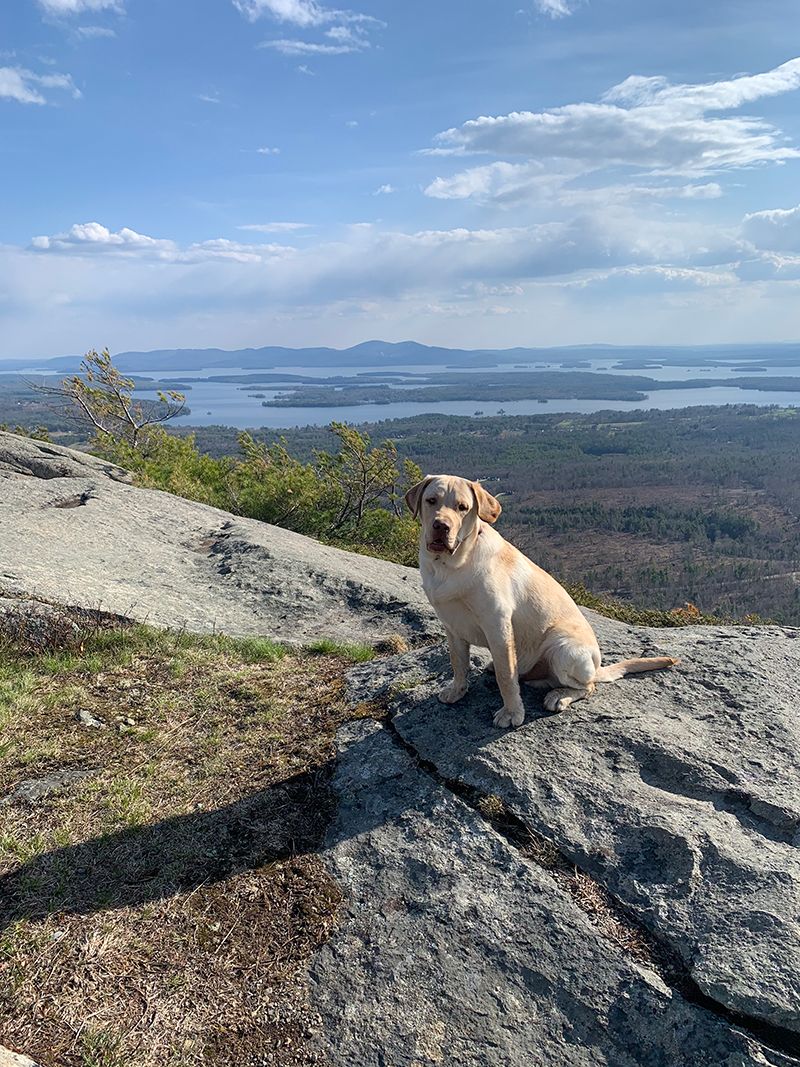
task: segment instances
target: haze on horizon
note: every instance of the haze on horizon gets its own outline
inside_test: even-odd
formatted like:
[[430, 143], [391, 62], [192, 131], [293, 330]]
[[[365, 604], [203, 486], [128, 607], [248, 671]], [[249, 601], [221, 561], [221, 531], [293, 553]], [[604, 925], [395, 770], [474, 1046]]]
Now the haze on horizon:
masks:
[[349, 346], [373, 337], [468, 348], [586, 344], [701, 344], [800, 340], [800, 59], [786, 51], [800, 23], [794, 0], [727, 1], [529, 0], [362, 1], [346, 11], [314, 0], [208, 0], [200, 12], [191, 0], [19, 0], [3, 17], [0, 87], [2, 225], [0, 229], [0, 359], [43, 358], [109, 345], [114, 351], [180, 347]]

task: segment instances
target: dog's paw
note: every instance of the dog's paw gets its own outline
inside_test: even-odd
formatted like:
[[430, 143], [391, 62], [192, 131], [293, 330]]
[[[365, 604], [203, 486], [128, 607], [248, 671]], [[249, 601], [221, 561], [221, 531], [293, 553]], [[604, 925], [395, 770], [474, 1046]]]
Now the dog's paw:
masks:
[[552, 712], [560, 712], [564, 711], [573, 703], [573, 699], [569, 696], [565, 695], [564, 689], [553, 689], [545, 695], [543, 703], [545, 710]]
[[452, 682], [451, 684], [443, 688], [438, 694], [438, 700], [443, 703], [448, 704], [452, 704], [463, 698], [467, 691], [468, 686], [464, 685], [459, 686]]
[[495, 713], [493, 721], [495, 726], [501, 728], [506, 728], [510, 726], [518, 727], [524, 722], [524, 708], [520, 708], [511, 710], [504, 706]]

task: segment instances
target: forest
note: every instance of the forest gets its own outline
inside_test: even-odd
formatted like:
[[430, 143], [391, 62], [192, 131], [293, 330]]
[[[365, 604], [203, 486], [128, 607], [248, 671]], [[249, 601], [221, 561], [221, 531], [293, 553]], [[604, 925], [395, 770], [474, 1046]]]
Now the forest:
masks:
[[[434, 415], [379, 422], [366, 427], [375, 440], [394, 439], [400, 455], [414, 460], [424, 471], [455, 473], [483, 481], [504, 504], [499, 530], [535, 561], [566, 582], [583, 584], [595, 594], [628, 600], [640, 606], [669, 609], [691, 602], [704, 612], [737, 617], [754, 614], [787, 624], [800, 625], [800, 411], [790, 408], [730, 405], [670, 410], [477, 418]], [[326, 429], [312, 427], [282, 433], [288, 450], [302, 458], [332, 444]], [[221, 428], [197, 429], [198, 446], [214, 454], [236, 451], [235, 432]], [[273, 442], [278, 434], [255, 432], [256, 439]]]
[[715, 378], [661, 380], [635, 375], [614, 375], [577, 369], [568, 371], [547, 370], [467, 373], [455, 371], [424, 374], [397, 374], [397, 381], [374, 384], [366, 379], [339, 379], [330, 384], [297, 384], [262, 402], [262, 406], [272, 408], [300, 406], [309, 407], [348, 406], [356, 404], [386, 404], [400, 402], [431, 403], [474, 400], [476, 404], [531, 399], [543, 402], [559, 399], [590, 399], [641, 402], [650, 394], [662, 390], [677, 390], [722, 387], [764, 391], [797, 392], [800, 381], [796, 376], [742, 375], [732, 378]]

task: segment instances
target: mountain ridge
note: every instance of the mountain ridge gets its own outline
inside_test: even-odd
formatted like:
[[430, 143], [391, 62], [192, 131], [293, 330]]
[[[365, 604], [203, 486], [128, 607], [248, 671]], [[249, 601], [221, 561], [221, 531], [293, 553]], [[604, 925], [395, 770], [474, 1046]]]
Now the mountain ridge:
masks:
[[[720, 345], [618, 345], [599, 343], [557, 346], [496, 348], [488, 346], [471, 349], [424, 344], [416, 341], [390, 342], [374, 339], [340, 349], [328, 346], [291, 347], [287, 346], [252, 346], [239, 349], [205, 348], [167, 348], [147, 350], [126, 350], [115, 354], [115, 362], [121, 370], [183, 370], [204, 367], [233, 367], [265, 369], [290, 363], [312, 366], [369, 366], [382, 356], [404, 359], [441, 357], [442, 361], [458, 358], [463, 366], [491, 357], [498, 364], [524, 358], [534, 360], [579, 358], [593, 352], [612, 359], [617, 352], [622, 359], [633, 355], [701, 362], [713, 358], [767, 358], [771, 356], [779, 361], [800, 362], [800, 342], [758, 342], [750, 344], [735, 343]], [[11, 360], [0, 363], [0, 369], [18, 369], [32, 367], [55, 371], [77, 369], [82, 355], [66, 355], [37, 360]], [[355, 361], [347, 365], [345, 357]]]

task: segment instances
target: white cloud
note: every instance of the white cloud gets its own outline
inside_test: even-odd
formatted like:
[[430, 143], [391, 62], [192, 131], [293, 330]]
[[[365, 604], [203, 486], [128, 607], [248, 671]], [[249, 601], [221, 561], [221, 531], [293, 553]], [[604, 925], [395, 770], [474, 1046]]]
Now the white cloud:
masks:
[[700, 184], [691, 184], [679, 187], [669, 187], [641, 190], [642, 195], [648, 195], [661, 196], [666, 195], [686, 199], [697, 199], [704, 200], [720, 198], [723, 194], [721, 186], [715, 182]]
[[765, 163], [779, 163], [800, 157], [800, 151], [788, 143], [781, 132], [762, 118], [741, 115], [721, 116], [714, 113], [738, 108], [747, 103], [800, 88], [800, 58], [765, 73], [699, 85], [671, 85], [665, 79], [633, 76], [608, 91], [599, 103], [576, 103], [540, 112], [514, 112], [504, 115], [479, 117], [437, 135], [435, 151], [442, 153], [478, 153], [526, 158], [524, 163], [496, 162], [432, 181], [426, 195], [447, 199], [512, 197], [537, 184], [539, 171], [564, 181], [612, 168], [626, 167], [649, 177], [672, 174], [700, 177]]
[[267, 14], [280, 21], [290, 22], [301, 27], [317, 26], [331, 19], [327, 16], [333, 13], [311, 0], [233, 0], [234, 6], [250, 20], [254, 21]]
[[565, 0], [534, 0], [534, 7], [541, 13], [549, 16], [554, 19], [564, 17], [573, 13], [574, 9], [574, 4]]
[[397, 188], [388, 183], [380, 185], [374, 192], [373, 195], [375, 196], [386, 195], [390, 195], [397, 192]]
[[707, 270], [694, 268], [651, 265], [617, 268], [611, 271], [591, 273], [584, 279], [579, 280], [577, 284], [591, 284], [611, 279], [620, 280], [643, 280], [654, 279], [674, 285], [681, 284], [701, 288], [705, 288], [737, 285], [738, 278], [733, 270]]
[[297, 71], [302, 74], [307, 76], [314, 77], [315, 75], [314, 71], [310, 69], [307, 65], [302, 64], [297, 66]]
[[743, 235], [758, 248], [772, 252], [800, 253], [800, 205], [787, 209], [769, 209], [745, 215], [742, 227]]
[[353, 12], [328, 8], [312, 0], [233, 0], [234, 6], [252, 22], [264, 16], [269, 16], [278, 21], [287, 22], [302, 28], [318, 27], [335, 23], [377, 23], [377, 20], [369, 16]]
[[75, 85], [70, 75], [62, 74], [52, 74], [40, 75], [21, 67], [0, 67], [0, 99], [13, 100], [20, 103], [42, 105], [51, 102], [43, 90], [53, 89], [67, 91], [75, 99], [81, 98], [81, 92]]
[[256, 153], [264, 155], [278, 155], [281, 153], [281, 149], [277, 147], [264, 146], [256, 149]]
[[671, 85], [662, 77], [632, 76], [608, 91], [603, 98], [607, 102], [629, 103], [635, 106], [650, 105], [668, 105], [677, 112], [686, 114], [735, 109], [762, 98], [781, 94], [800, 87], [800, 58], [795, 58], [770, 71], [712, 83]]
[[[364, 51], [372, 46], [368, 35], [370, 30], [385, 25], [381, 21], [371, 16], [351, 11], [326, 7], [315, 0], [233, 0], [234, 6], [252, 22], [266, 15], [279, 22], [287, 23], [305, 30], [324, 28], [325, 42], [313, 41], [296, 38], [282, 38], [263, 41], [258, 47], [271, 49], [288, 56], [323, 55], [341, 55]], [[308, 69], [300, 67], [301, 72], [311, 73]]]
[[[566, 277], [580, 272], [638, 266], [699, 269], [736, 259], [742, 245], [711, 230], [668, 220], [662, 223], [628, 214], [575, 215], [570, 221], [493, 229], [426, 230], [411, 233], [381, 230], [370, 224], [349, 225], [340, 240], [317, 243], [301, 250], [278, 244], [246, 244], [219, 238], [182, 247], [170, 239], [154, 238], [125, 227], [115, 232], [97, 222], [77, 224], [65, 232], [33, 239], [31, 249], [41, 254], [69, 255], [80, 259], [101, 256], [151, 263], [185, 264], [221, 260], [252, 265], [254, 274], [240, 279], [245, 291], [267, 284], [283, 299], [371, 298], [472, 282], [512, 285], [525, 280]], [[250, 231], [281, 233], [301, 224], [269, 223], [239, 227]]]
[[310, 224], [298, 222], [283, 221], [285, 222], [274, 222], [262, 224], [250, 224], [240, 225], [236, 228], [243, 231], [248, 231], [266, 233], [280, 233], [297, 231], [309, 228]]
[[[500, 201], [515, 200], [521, 195], [528, 195], [538, 182], [552, 180], [545, 172], [542, 164], [534, 162], [522, 164], [514, 164], [506, 162], [496, 162], [491, 164], [471, 168], [447, 178], [438, 177], [424, 189], [425, 195], [437, 199], [450, 200], [475, 199], [481, 201], [490, 199]], [[558, 184], [563, 180], [559, 177]]]
[[652, 202], [674, 200], [703, 201], [718, 199], [723, 196], [723, 189], [716, 181], [700, 184], [657, 184], [647, 185], [632, 183], [625, 183], [606, 185], [597, 188], [576, 186], [559, 188], [556, 195], [559, 203], [563, 205], [590, 205], [601, 206], [615, 203], [628, 204], [635, 202]]
[[110, 11], [120, 12], [124, 9], [121, 0], [38, 0], [39, 5], [46, 14], [59, 17], [79, 15], [88, 12]]
[[[363, 50], [348, 44], [330, 44], [283, 38], [281, 39], [265, 40], [258, 45], [259, 48], [272, 49], [288, 56], [323, 55], [343, 55]], [[365, 42], [363, 48], [369, 47]]]
[[499, 162], [471, 168], [447, 178], [437, 178], [423, 190], [427, 197], [444, 200], [471, 200], [510, 206], [525, 200], [533, 200], [540, 204], [550, 202], [562, 205], [602, 205], [616, 201], [681, 199], [686, 200], [700, 200], [719, 199], [723, 194], [721, 186], [716, 182], [679, 184], [653, 184], [621, 183], [590, 186], [571, 184], [582, 175], [579, 167], [562, 163], [560, 167], [548, 169], [543, 163], [532, 162], [517, 164]]
[[116, 37], [116, 32], [112, 29], [108, 27], [93, 25], [76, 26], [73, 32], [76, 37], [83, 40], [97, 39], [102, 38], [112, 38]]
[[105, 250], [109, 248], [132, 249], [146, 249], [167, 248], [172, 242], [159, 241], [128, 228], [124, 228], [115, 233], [96, 221], [82, 224], [74, 224], [68, 232], [50, 236], [37, 236], [31, 241], [32, 247], [40, 251], [56, 251], [82, 248], [84, 251]]
[[213, 104], [221, 104], [221, 98], [217, 92], [210, 94], [197, 94], [195, 98], [203, 102]]
[[259, 263], [271, 258], [291, 253], [292, 248], [282, 245], [259, 245], [243, 244], [220, 238], [191, 244], [183, 249], [171, 240], [154, 238], [125, 227], [115, 232], [97, 222], [72, 225], [68, 231], [50, 236], [37, 236], [31, 242], [31, 248], [37, 252], [65, 254], [80, 256], [114, 255], [123, 257], [174, 263], [196, 263], [211, 260], [229, 260], [245, 263]]
[[[491, 229], [452, 229], [403, 233], [363, 224], [344, 228], [336, 239], [304, 240], [298, 248], [217, 238], [186, 245], [126, 228], [115, 231], [97, 222], [79, 224], [62, 233], [36, 239], [28, 250], [0, 245], [0, 283], [4, 317], [2, 355], [44, 355], [85, 348], [96, 335], [120, 348], [202, 344], [263, 344], [266, 336], [287, 344], [345, 344], [373, 335], [399, 339], [410, 335], [432, 343], [487, 345], [607, 340], [623, 343], [720, 341], [747, 338], [779, 339], [795, 332], [800, 255], [757, 252], [739, 233], [674, 217], [660, 219], [620, 202], [611, 209], [572, 212], [569, 221]], [[279, 234], [307, 228], [301, 223], [267, 222], [247, 224], [247, 231]]]
[[361, 32], [359, 28], [354, 29], [350, 26], [336, 25], [325, 31], [325, 36], [340, 43], [352, 44], [363, 48], [363, 40], [361, 37]]

